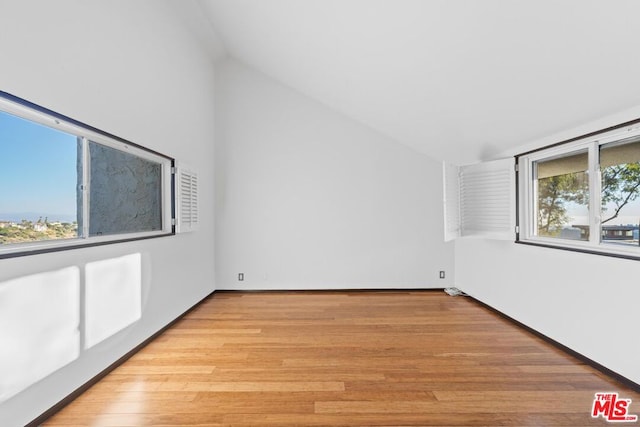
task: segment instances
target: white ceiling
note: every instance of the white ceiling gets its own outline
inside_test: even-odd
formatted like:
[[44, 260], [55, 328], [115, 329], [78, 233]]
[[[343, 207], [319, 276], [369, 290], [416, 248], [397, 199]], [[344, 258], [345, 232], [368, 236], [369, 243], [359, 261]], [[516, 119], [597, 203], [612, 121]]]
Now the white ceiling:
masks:
[[486, 159], [530, 141], [640, 104], [640, 1], [542, 0], [200, 0], [200, 4], [220, 37], [228, 54], [293, 88], [423, 153], [460, 164]]

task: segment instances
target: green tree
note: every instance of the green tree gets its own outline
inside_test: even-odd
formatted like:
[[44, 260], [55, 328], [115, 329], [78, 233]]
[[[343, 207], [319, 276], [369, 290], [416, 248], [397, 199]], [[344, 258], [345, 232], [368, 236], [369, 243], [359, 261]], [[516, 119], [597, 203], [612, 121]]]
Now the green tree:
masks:
[[[570, 201], [580, 204], [588, 204], [588, 187], [586, 173], [578, 172], [538, 179], [538, 230], [541, 235], [554, 235], [568, 220], [565, 204]], [[640, 195], [640, 162], [609, 166], [602, 170], [602, 192], [601, 196], [603, 212], [607, 204], [614, 204], [613, 213], [600, 223], [604, 224], [618, 217], [624, 206], [636, 200]]]
[[606, 204], [610, 203], [614, 204], [613, 214], [600, 222], [603, 224], [618, 217], [620, 212], [624, 206], [637, 199], [640, 194], [640, 163], [629, 163], [610, 166], [602, 170], [602, 203], [603, 209]]
[[574, 202], [580, 204], [588, 204], [588, 186], [585, 172], [576, 172], [544, 178], [538, 180], [538, 231], [540, 235], [553, 236], [567, 222], [568, 218], [565, 204], [568, 202]]

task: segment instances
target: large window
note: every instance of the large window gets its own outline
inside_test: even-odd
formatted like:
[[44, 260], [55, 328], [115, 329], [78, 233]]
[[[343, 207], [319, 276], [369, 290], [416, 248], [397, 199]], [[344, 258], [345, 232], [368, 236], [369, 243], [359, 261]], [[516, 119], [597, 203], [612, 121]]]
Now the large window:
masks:
[[0, 257], [68, 248], [77, 246], [167, 235], [173, 233], [172, 170], [173, 159], [151, 151], [0, 91], [0, 150], [4, 164], [0, 171]]
[[640, 218], [640, 127], [637, 123], [593, 134], [550, 147], [518, 156], [519, 174], [519, 232], [518, 241], [564, 248], [605, 253], [619, 256], [640, 257], [640, 240], [638, 234]]

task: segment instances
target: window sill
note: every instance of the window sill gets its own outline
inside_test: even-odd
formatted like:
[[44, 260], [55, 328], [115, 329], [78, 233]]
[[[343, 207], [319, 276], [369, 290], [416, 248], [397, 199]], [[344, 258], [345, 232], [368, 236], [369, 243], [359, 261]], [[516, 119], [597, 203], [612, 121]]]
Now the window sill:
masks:
[[11, 244], [4, 247], [0, 244], [0, 259], [12, 258], [33, 255], [62, 251], [98, 246], [142, 240], [176, 235], [174, 231], [155, 231], [157, 232], [134, 233], [96, 237], [85, 239], [79, 238], [54, 240], [35, 242]]
[[548, 240], [526, 240], [516, 239], [515, 243], [519, 244], [542, 247], [589, 254], [633, 260], [640, 260], [640, 247], [637, 248], [621, 249], [600, 246], [596, 247], [589, 245], [568, 244], [564, 242], [560, 243], [556, 243]]

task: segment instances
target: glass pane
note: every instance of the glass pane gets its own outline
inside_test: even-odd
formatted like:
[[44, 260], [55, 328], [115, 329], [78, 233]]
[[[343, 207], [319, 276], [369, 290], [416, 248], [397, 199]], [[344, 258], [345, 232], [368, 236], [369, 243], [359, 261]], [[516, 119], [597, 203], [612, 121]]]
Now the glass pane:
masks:
[[0, 245], [45, 240], [73, 238], [78, 236], [77, 218], [78, 194], [78, 144], [77, 137], [4, 112], [0, 112], [0, 151], [3, 163], [0, 173]]
[[588, 183], [588, 155], [586, 151], [576, 153], [556, 158], [535, 162], [534, 167], [536, 174], [535, 186], [536, 218], [537, 236], [574, 240], [589, 240]]
[[602, 179], [601, 242], [609, 244], [635, 246], [639, 245], [638, 231], [640, 214], [640, 200], [638, 199], [640, 187], [640, 142], [638, 138], [629, 142], [603, 145], [600, 150], [600, 160]]
[[89, 236], [93, 236], [152, 231], [162, 230], [162, 207], [161, 203], [162, 189], [162, 168], [160, 164], [123, 151], [105, 146], [91, 141], [89, 145], [90, 159], [90, 183]]

